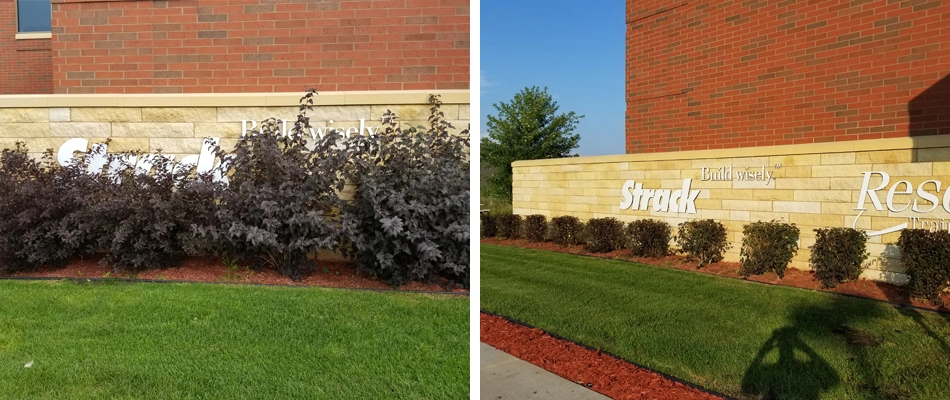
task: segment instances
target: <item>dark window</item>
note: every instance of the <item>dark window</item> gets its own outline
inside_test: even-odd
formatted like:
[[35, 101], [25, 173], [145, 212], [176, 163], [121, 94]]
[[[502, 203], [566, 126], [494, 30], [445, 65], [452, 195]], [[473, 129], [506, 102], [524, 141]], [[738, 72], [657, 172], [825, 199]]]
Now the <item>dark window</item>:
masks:
[[16, 0], [17, 6], [17, 10], [18, 32], [51, 32], [51, 5], [50, 0]]

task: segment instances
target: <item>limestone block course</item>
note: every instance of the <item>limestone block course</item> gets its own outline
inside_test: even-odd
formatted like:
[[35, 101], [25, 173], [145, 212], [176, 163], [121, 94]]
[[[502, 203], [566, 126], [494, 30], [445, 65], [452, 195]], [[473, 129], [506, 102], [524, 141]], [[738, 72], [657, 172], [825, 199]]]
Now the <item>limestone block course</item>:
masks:
[[770, 156], [766, 165], [782, 165], [782, 169], [794, 166], [808, 166], [808, 167], [821, 164], [821, 154], [803, 154], [801, 155], [790, 155]]
[[112, 132], [111, 124], [107, 122], [53, 122], [49, 124], [49, 132], [48, 136], [68, 138], [77, 138], [110, 137]]
[[164, 108], [142, 108], [142, 122], [190, 122], [194, 123], [203, 122], [217, 122], [217, 109], [212, 107], [193, 107], [189, 108], [169, 107]]
[[116, 137], [146, 137], [153, 138], [157, 137], [164, 138], [194, 138], [195, 134], [195, 130], [194, 123], [112, 123], [112, 135]]
[[163, 153], [198, 154], [201, 150], [203, 139], [198, 138], [148, 138], [150, 152], [157, 152], [160, 148]]
[[[357, 120], [361, 118], [381, 121], [388, 109], [398, 117], [397, 121], [407, 121], [411, 120], [424, 121], [429, 117], [431, 105], [400, 105], [398, 106], [373, 106], [364, 110], [364, 108], [348, 110], [350, 116], [356, 118], [347, 118]], [[440, 109], [445, 115], [445, 119], [458, 119], [458, 105], [443, 105]], [[327, 118], [332, 118], [330, 113]], [[353, 113], [358, 112], [358, 114]]]
[[238, 138], [242, 137], [241, 127], [239, 123], [223, 123], [215, 122], [205, 123], [199, 122], [194, 124], [194, 137], [199, 138], [209, 137], [230, 138]]
[[820, 163], [823, 165], [838, 165], [843, 164], [850, 165], [855, 163], [856, 157], [855, 153], [851, 152], [845, 153], [838, 153], [820, 154]]
[[[920, 160], [919, 152], [924, 151], [937, 150], [935, 149], [922, 149], [918, 150], [908, 149], [901, 149], [899, 150], [873, 151], [867, 152], [860, 152], [856, 153], [855, 162], [858, 164], [879, 164], [884, 163], [888, 164], [901, 163], [908, 163], [916, 161], [935, 161], [933, 160]], [[918, 152], [917, 160], [915, 160], [914, 152]]]
[[805, 202], [813, 201], [824, 202], [830, 201], [839, 202], [850, 202], [852, 199], [852, 191], [846, 190], [797, 190], [793, 192], [793, 200]]
[[142, 113], [141, 108], [123, 108], [117, 107], [103, 108], [99, 107], [95, 108], [77, 107], [73, 107], [70, 111], [70, 121], [75, 122], [142, 122]]
[[[299, 107], [217, 107], [217, 122], [233, 122], [239, 124], [242, 120], [255, 121], [259, 124], [262, 121], [270, 118], [283, 119], [290, 121], [296, 121], [296, 118], [299, 113]], [[310, 119], [314, 119], [313, 114]]]
[[50, 137], [50, 122], [15, 122], [4, 124], [0, 128], [0, 137], [11, 138], [9, 137], [26, 138], [31, 138]]
[[[950, 161], [950, 148], [929, 148], [927, 149], [921, 149], [917, 150], [917, 155], [916, 160], [907, 160], [902, 162], [910, 162], [914, 161], [921, 162], [946, 161]], [[889, 162], [887, 161], [878, 161], [881, 162]]]
[[769, 190], [762, 189], [758, 190], [745, 190], [752, 193], [752, 199], [759, 200], [794, 200], [794, 195], [798, 191], [788, 190]]
[[721, 208], [728, 210], [757, 211], [773, 211], [773, 201], [747, 200], [721, 200]]
[[891, 177], [898, 176], [906, 177], [929, 176], [933, 175], [933, 162], [917, 162], [915, 163], [881, 164], [872, 164], [875, 171], [886, 170]]
[[15, 122], [19, 123], [26, 122], [49, 122], [49, 114], [45, 109], [33, 108], [0, 108], [0, 123], [9, 122]]

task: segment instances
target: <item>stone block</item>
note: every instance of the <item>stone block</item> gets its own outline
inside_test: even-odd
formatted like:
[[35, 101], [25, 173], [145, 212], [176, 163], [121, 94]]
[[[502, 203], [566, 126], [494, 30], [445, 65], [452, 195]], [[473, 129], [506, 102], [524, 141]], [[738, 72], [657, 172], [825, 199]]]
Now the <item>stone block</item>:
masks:
[[852, 199], [852, 191], [848, 190], [795, 190], [793, 199], [796, 201], [802, 201], [809, 202], [807, 201], [828, 202], [850, 202]]
[[15, 137], [18, 138], [29, 138], [50, 137], [50, 122], [11, 122], [9, 123], [0, 123], [0, 137], [7, 138]]
[[[776, 189], [831, 189], [831, 178], [797, 178], [795, 179], [783, 179], [776, 182]], [[860, 179], [858, 183], [860, 184]]]
[[[845, 217], [840, 215], [811, 214], [795, 213], [789, 213], [789, 222], [794, 223], [799, 226], [816, 227], [845, 227]], [[807, 234], [811, 237], [813, 237], [815, 232], [810, 228], [806, 229], [800, 228], [803, 236]]]
[[758, 200], [786, 200], [784, 201], [793, 200], [794, 195], [795, 191], [791, 190], [773, 190], [764, 189], [760, 190], [752, 190], [753, 194], [753, 199]]
[[[217, 107], [217, 122], [234, 122], [239, 123], [243, 120], [254, 121], [259, 125], [261, 121], [271, 118], [275, 118], [290, 121], [296, 121], [299, 111], [299, 107]], [[315, 114], [308, 114], [311, 118], [311, 124], [316, 126], [315, 123], [325, 120], [315, 118]]]
[[769, 161], [770, 161], [768, 156], [764, 156], [762, 157], [747, 157], [737, 158], [733, 159], [732, 164], [735, 170], [743, 169], [749, 167], [750, 169], [759, 168], [763, 166], [770, 170], [773, 166]]
[[[619, 179], [626, 180], [640, 180], [644, 179], [646, 174], [645, 171], [639, 170], [622, 170], [619, 174]], [[950, 170], [950, 165], [948, 165], [948, 170]]]
[[462, 120], [469, 120], [471, 119], [470, 110], [470, 105], [468, 104], [460, 104], [459, 107], [459, 111], [458, 118]]
[[49, 108], [49, 122], [70, 122], [70, 108]]
[[735, 189], [717, 188], [704, 191], [709, 193], [710, 198], [719, 199], [742, 200], [749, 200], [754, 199], [755, 190], [741, 189]]
[[194, 123], [112, 123], [112, 135], [115, 137], [142, 137], [153, 138], [157, 137], [162, 138], [194, 138], [195, 134]]
[[198, 138], [149, 138], [149, 152], [158, 152], [159, 148], [164, 153], [193, 154], [199, 154], [202, 146], [202, 139]]
[[785, 178], [812, 177], [812, 166], [784, 166], [781, 168], [775, 170], [774, 175], [775, 179]]
[[817, 202], [791, 201], [775, 201], [773, 204], [773, 211], [778, 212], [801, 213], [821, 213], [821, 203]]
[[782, 165], [782, 169], [793, 166], [809, 166], [820, 165], [821, 161], [819, 154], [808, 154], [804, 155], [796, 155], [774, 156], [769, 157], [768, 165]]
[[[108, 151], [111, 153], [136, 151], [151, 152], [150, 142], [148, 138], [112, 138], [109, 144]], [[98, 143], [102, 141], [90, 140], [90, 143]], [[181, 157], [177, 157], [179, 160]]]
[[[351, 119], [359, 120], [361, 117], [370, 120], [381, 121], [384, 114], [389, 110], [393, 112], [397, 116], [397, 120], [407, 121], [411, 120], [426, 121], [430, 114], [430, 105], [375, 105], [367, 106], [321, 106], [318, 110], [315, 106], [314, 111], [319, 111], [317, 115], [322, 119], [337, 119], [337, 116], [343, 116], [356, 117]], [[458, 112], [458, 105], [443, 105], [442, 107], [447, 119], [453, 119], [457, 118]]]
[[676, 179], [681, 177], [680, 170], [646, 170], [645, 173], [645, 179]]
[[730, 210], [728, 219], [735, 221], [751, 221], [750, 211]]
[[73, 107], [70, 113], [70, 121], [75, 122], [142, 122], [142, 113], [141, 108], [135, 107], [121, 107], [95, 108]]
[[950, 148], [945, 147], [941, 148], [924, 148], [916, 150], [917, 154], [916, 160], [912, 159], [899, 161], [900, 162], [911, 162], [915, 161], [920, 162], [933, 162], [950, 161]]
[[894, 182], [893, 177], [900, 176], [929, 176], [933, 175], [933, 162], [917, 162], [915, 163], [885, 164], [877, 164], [873, 165], [873, 170], [887, 172], [892, 178], [892, 182]]
[[722, 200], [722, 209], [730, 210], [753, 211], [772, 211], [772, 201], [746, 200]]
[[49, 135], [55, 137], [78, 138], [110, 137], [112, 131], [110, 122], [53, 122], [49, 124]]
[[142, 108], [142, 122], [190, 122], [194, 123], [203, 122], [217, 122], [217, 109], [212, 107], [204, 107], [174, 108], [169, 107], [167, 108]]
[[855, 164], [856, 157], [854, 152], [849, 152], [845, 153], [836, 153], [820, 154], [820, 163], [823, 165], [832, 165], [851, 164]]
[[7, 122], [49, 122], [49, 113], [47, 108], [0, 108], [0, 123]]
[[863, 177], [863, 172], [871, 170], [871, 164], [856, 164], [854, 165], [826, 165], [814, 166], [812, 169], [812, 177], [858, 177]]
[[240, 123], [235, 123], [231, 122], [221, 123], [216, 122], [206, 123], [199, 122], [194, 124], [195, 125], [194, 132], [195, 130], [194, 137], [201, 138], [209, 137], [228, 138], [240, 138], [242, 135]]
[[[750, 220], [754, 222], [761, 221], [770, 221], [775, 220], [788, 222], [790, 217], [789, 213], [785, 212], [759, 211], [751, 211], [750, 214]], [[741, 232], [741, 227], [739, 229]]]
[[[856, 153], [855, 162], [858, 164], [881, 164], [904, 163], [914, 162], [914, 149], [898, 149], [896, 150], [874, 151]], [[917, 161], [934, 161], [932, 160], [920, 160], [919, 157]]]

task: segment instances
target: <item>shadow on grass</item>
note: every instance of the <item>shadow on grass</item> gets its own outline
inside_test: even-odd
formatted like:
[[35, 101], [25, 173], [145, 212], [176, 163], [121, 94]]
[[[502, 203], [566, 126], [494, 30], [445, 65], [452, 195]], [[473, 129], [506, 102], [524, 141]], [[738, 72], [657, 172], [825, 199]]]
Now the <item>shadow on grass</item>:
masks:
[[[817, 399], [825, 397], [824, 393], [841, 385], [843, 380], [855, 381], [863, 394], [875, 397], [888, 397], [875, 385], [876, 370], [867, 360], [865, 349], [879, 345], [879, 340], [869, 333], [855, 327], [865, 325], [882, 315], [884, 305], [872, 305], [839, 296], [831, 296], [828, 301], [819, 306], [800, 306], [792, 309], [788, 325], [774, 330], [770, 338], [764, 343], [746, 371], [741, 384], [743, 394], [762, 399]], [[851, 354], [846, 360], [837, 360], [838, 369], [820, 354]], [[841, 364], [851, 366], [850, 371], [840, 371]], [[834, 347], [845, 350], [841, 352], [829, 351]], [[822, 350], [815, 350], [820, 346]]]

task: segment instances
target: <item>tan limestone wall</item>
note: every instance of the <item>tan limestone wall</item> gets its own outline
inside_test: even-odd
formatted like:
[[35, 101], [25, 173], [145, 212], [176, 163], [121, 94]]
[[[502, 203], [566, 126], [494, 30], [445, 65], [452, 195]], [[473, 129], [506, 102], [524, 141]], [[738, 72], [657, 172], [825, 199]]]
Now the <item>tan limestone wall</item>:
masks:
[[[625, 222], [647, 218], [662, 219], [674, 226], [690, 219], [716, 219], [727, 227], [732, 246], [725, 260], [738, 261], [743, 225], [756, 221], [782, 220], [796, 224], [801, 231], [800, 250], [793, 260], [792, 267], [808, 269], [809, 246], [813, 246], [816, 228], [853, 226], [873, 233], [905, 223], [931, 229], [949, 229], [950, 215], [943, 206], [944, 195], [950, 188], [950, 138], [943, 136], [919, 137], [740, 149], [521, 161], [513, 164], [513, 210], [517, 215], [542, 214], [547, 216], [574, 215], [581, 219], [615, 217]], [[629, 179], [642, 184], [642, 189], [682, 190], [684, 179], [690, 179], [690, 191], [696, 191], [695, 214], [655, 211], [653, 201], [646, 210], [621, 209], [623, 186]], [[907, 280], [897, 260], [899, 254], [895, 246], [900, 231], [870, 237], [868, 244], [870, 259], [863, 277], [900, 283]], [[884, 210], [876, 210], [869, 193], [861, 191], [866, 172], [885, 172], [890, 176], [887, 186], [875, 192]], [[732, 167], [732, 180], [703, 180], [703, 167], [713, 170]], [[917, 194], [918, 186], [929, 180], [940, 181], [939, 191], [935, 182], [926, 183], [923, 190], [937, 196], [937, 205]], [[758, 181], [736, 180], [739, 171], [758, 172], [763, 179]], [[869, 174], [868, 189], [877, 189], [883, 182], [883, 174]], [[894, 189], [892, 201], [894, 212], [887, 204], [888, 191], [899, 181], [908, 181]], [[861, 197], [865, 197], [864, 212], [856, 209]], [[765, 173], [771, 173], [772, 179], [766, 182]], [[913, 212], [914, 201], [921, 212]]]
[[[12, 148], [16, 141], [25, 141], [32, 154], [37, 155], [49, 148], [57, 151], [62, 144], [72, 138], [88, 138], [91, 145], [110, 139], [109, 152], [136, 150], [155, 152], [161, 148], [165, 154], [176, 155], [176, 160], [186, 155], [199, 153], [204, 137], [219, 137], [223, 148], [231, 148], [242, 133], [242, 120], [260, 121], [272, 117], [295, 121], [299, 111], [298, 102], [303, 93], [261, 93], [257, 94], [95, 95], [0, 95], [0, 148]], [[313, 110], [308, 113], [315, 128], [343, 128], [360, 126], [360, 119], [364, 119], [365, 126], [375, 128], [381, 126], [381, 117], [388, 110], [393, 110], [401, 122], [413, 125], [426, 125], [430, 107], [427, 102], [430, 91], [374, 91], [370, 92], [340, 92], [324, 93], [314, 96]], [[469, 125], [469, 90], [444, 90], [434, 93], [442, 96], [444, 117], [460, 131]]]

